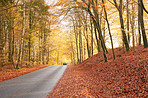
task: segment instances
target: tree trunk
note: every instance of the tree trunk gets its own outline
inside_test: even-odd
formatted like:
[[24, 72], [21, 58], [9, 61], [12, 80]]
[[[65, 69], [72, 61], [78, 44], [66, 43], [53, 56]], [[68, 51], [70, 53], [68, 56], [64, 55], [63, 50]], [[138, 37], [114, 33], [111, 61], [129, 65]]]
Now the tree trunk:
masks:
[[49, 48], [47, 51], [47, 59], [46, 64], [48, 64], [49, 60]]
[[3, 39], [4, 41], [3, 34], [3, 28], [2, 23], [3, 25], [2, 16], [0, 16], [0, 67], [3, 66], [3, 51], [4, 44], [3, 41], [4, 43]]
[[93, 54], [93, 26], [90, 18], [91, 31], [91, 57]]
[[137, 44], [141, 45], [141, 21], [140, 23], [141, 19], [140, 16], [141, 18], [141, 13], [140, 0], [138, 0], [138, 26], [139, 38], [139, 43]]
[[32, 26], [32, 13], [31, 8], [32, 0], [30, 2], [30, 7], [29, 20], [29, 31], [30, 29], [29, 34], [29, 40], [28, 44], [29, 52], [29, 66], [31, 62], [31, 38]]
[[79, 56], [78, 43], [78, 33], [77, 33], [75, 25], [74, 26], [74, 30], [75, 36], [76, 48], [77, 59], [77, 63], [79, 63], [80, 62], [79, 57]]
[[22, 50], [23, 46], [23, 42], [24, 43], [23, 39], [24, 37], [26, 27], [25, 29], [26, 25], [25, 18], [25, 1], [23, 0], [23, 28], [21, 38], [20, 48], [19, 53], [18, 60], [16, 65], [16, 69], [20, 68], [19, 67], [20, 62], [22, 58], [23, 48]]
[[124, 44], [126, 48], [126, 51], [129, 51], [130, 48], [129, 45], [125, 31], [123, 18], [122, 11], [122, 0], [120, 0], [120, 3], [118, 7], [116, 0], [113, 0], [115, 5], [118, 10], [119, 14], [120, 22], [122, 34], [123, 39], [122, 39]]
[[37, 58], [38, 62], [37, 63], [38, 65], [41, 64], [41, 51], [42, 53], [41, 49], [42, 50], [41, 46], [42, 42], [40, 41], [42, 41], [42, 37], [41, 32], [42, 34], [42, 28], [40, 24], [39, 38], [38, 36], [38, 39], [39, 43], [38, 47], [38, 51], [37, 55], [38, 57], [37, 56], [38, 60]]
[[127, 29], [128, 39], [128, 43], [130, 43], [130, 39], [129, 28], [129, 0], [125, 0], [127, 1]]
[[142, 35], [144, 44], [144, 48], [147, 48], [148, 46], [147, 38], [145, 30], [144, 22], [143, 17], [143, 10], [141, 2], [140, 1], [142, 0], [139, 0], [140, 4], [139, 2], [140, 7], [140, 11], [141, 13], [140, 18], [140, 22], [142, 31]]
[[122, 33], [123, 39], [124, 45], [125, 43], [126, 51], [130, 50], [129, 49], [129, 46], [126, 35], [124, 27], [123, 16], [122, 17], [122, 12], [119, 11], [120, 21]]
[[134, 32], [135, 28], [134, 29], [135, 23], [135, 17], [134, 12], [135, 14], [134, 4], [133, 0], [132, 1], [132, 14], [131, 19], [132, 17], [131, 21], [131, 25], [132, 33], [133, 47], [134, 53], [135, 51], [135, 36]]
[[13, 23], [12, 14], [10, 11], [10, 15], [9, 26], [9, 33], [8, 37], [9, 41], [9, 52], [8, 59], [10, 60], [8, 60], [12, 65], [13, 63], [13, 25], [12, 21]]
[[[105, 19], [107, 23], [108, 28], [110, 37], [112, 49], [114, 59], [115, 59], [115, 55], [113, 43], [112, 37], [111, 33], [110, 26], [107, 15], [106, 8], [105, 10], [105, 5], [104, 5], [103, 6], [104, 11], [105, 15]], [[102, 3], [104, 4], [104, 1], [105, 0], [102, 0]]]
[[90, 15], [92, 18], [94, 24], [97, 29], [97, 30], [99, 34], [99, 39], [100, 39], [103, 52], [105, 62], [109, 61], [107, 59], [106, 52], [107, 52], [104, 40], [102, 34], [102, 33], [99, 22], [95, 22], [97, 21], [95, 20], [92, 13], [89, 8], [85, 9], [87, 8], [84, 8]]
[[101, 52], [101, 46], [100, 48], [101, 44], [100, 46], [100, 40], [98, 38], [97, 31], [95, 25], [94, 26], [95, 36], [97, 44], [97, 47], [98, 53]]
[[80, 60], [80, 64], [82, 61], [82, 33], [79, 29], [79, 54], [80, 58], [79, 56]]
[[141, 6], [144, 11], [148, 14], [148, 9], [147, 11], [143, 4], [143, 0], [140, 0]]
[[87, 21], [87, 15], [86, 18], [84, 20], [84, 25], [85, 23], [84, 30], [84, 34], [86, 41], [87, 47], [88, 59], [91, 55], [91, 53], [89, 45], [89, 38], [88, 34]]

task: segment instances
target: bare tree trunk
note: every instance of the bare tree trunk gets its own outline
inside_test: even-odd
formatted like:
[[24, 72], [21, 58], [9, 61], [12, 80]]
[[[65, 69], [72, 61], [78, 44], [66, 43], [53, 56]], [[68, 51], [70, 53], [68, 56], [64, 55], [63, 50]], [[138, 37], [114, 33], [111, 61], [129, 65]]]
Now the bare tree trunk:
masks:
[[[46, 40], [47, 36], [45, 31], [45, 27], [44, 26], [44, 30], [43, 41], [43, 52], [42, 57], [43, 55], [42, 60], [43, 58], [43, 64], [45, 64], [45, 60], [46, 52]], [[45, 22], [45, 24], [46, 24], [46, 23]]]
[[31, 38], [32, 26], [32, 13], [31, 8], [32, 0], [30, 2], [30, 7], [29, 20], [29, 30], [30, 28], [29, 35], [29, 40], [28, 44], [29, 50], [29, 66], [31, 62]]
[[132, 12], [131, 19], [132, 17], [131, 22], [132, 35], [133, 45], [133, 49], [135, 53], [135, 36], [134, 31], [135, 27], [134, 29], [135, 21], [135, 17], [134, 12], [135, 14], [134, 4], [133, 0], [132, 1]]
[[[98, 2], [97, 0], [95, 1], [95, 3], [94, 3], [94, 0], [92, 0], [93, 10], [95, 17], [96, 20], [95, 22], [96, 22], [97, 32], [98, 32], [99, 37], [100, 41], [102, 41], [101, 46], [102, 46], [102, 48], [105, 48], [103, 50], [105, 50], [104, 52], [105, 52], [104, 56], [106, 56], [106, 53], [108, 53], [108, 51], [105, 44], [104, 38], [102, 34], [102, 30], [101, 30], [101, 22], [99, 21], [98, 10], [94, 6], [97, 6]], [[89, 13], [92, 11], [89, 11]], [[93, 15], [91, 15], [92, 17]], [[90, 10], [90, 9], [89, 9]], [[92, 13], [91, 13], [92, 14]], [[93, 17], [92, 18], [93, 18]]]
[[42, 37], [41, 33], [43, 32], [41, 30], [39, 33], [39, 56], [38, 54], [39, 63], [37, 64], [41, 64], [41, 54], [42, 50], [41, 43], [42, 38], [40, 37]]
[[3, 53], [4, 41], [3, 32], [3, 28], [2, 23], [3, 25], [2, 16], [0, 16], [0, 67], [3, 66]]
[[85, 18], [84, 21], [84, 25], [85, 23], [84, 28], [84, 36], [86, 40], [87, 49], [88, 59], [91, 55], [91, 53], [89, 43], [89, 38], [88, 34], [87, 21], [87, 15], [83, 17]]
[[100, 48], [101, 44], [100, 46], [100, 41], [98, 37], [97, 32], [95, 25], [94, 26], [95, 36], [97, 44], [97, 47], [98, 53], [101, 52], [101, 46]]
[[125, 31], [123, 18], [122, 11], [122, 0], [120, 0], [120, 3], [118, 7], [116, 0], [113, 0], [116, 7], [118, 9], [120, 21], [121, 28], [123, 39], [124, 44], [126, 48], [126, 51], [129, 51], [130, 48], [129, 45]]
[[141, 2], [141, 0], [138, 0], [138, 2], [140, 6], [139, 5], [141, 14], [140, 17], [140, 21], [142, 33], [143, 40], [144, 44], [144, 48], [147, 48], [148, 46], [147, 38], [144, 25], [143, 14], [143, 10]]
[[23, 42], [24, 44], [23, 40], [25, 32], [26, 27], [25, 29], [26, 25], [25, 18], [25, 1], [23, 0], [23, 28], [21, 37], [21, 41], [20, 46], [18, 60], [16, 65], [16, 69], [18, 69], [20, 62], [22, 58], [22, 54], [23, 50], [22, 47], [23, 49]]
[[[88, 58], [91, 56], [90, 51], [89, 44], [88, 35], [86, 35], [86, 36], [85, 40], [86, 38], [87, 50]], [[86, 31], [87, 33], [87, 30]]]
[[46, 64], [48, 64], [49, 60], [49, 49], [47, 49], [47, 59]]
[[141, 12], [140, 1], [138, 0], [138, 26], [139, 38], [139, 45], [141, 45], [141, 23], [140, 20], [141, 22], [140, 16], [141, 18]]
[[[105, 5], [104, 5], [103, 6], [104, 11], [105, 15], [105, 19], [107, 23], [108, 28], [110, 37], [112, 49], [114, 59], [115, 59], [115, 55], [113, 43], [112, 37], [111, 33], [110, 26], [107, 15], [106, 8], [105, 10]], [[102, 3], [104, 4], [104, 1], [105, 0], [102, 0]]]
[[130, 43], [130, 39], [129, 28], [129, 0], [125, 0], [127, 1], [127, 29], [128, 39], [128, 43]]
[[10, 13], [9, 26], [9, 36], [8, 34], [9, 38], [8, 36], [9, 42], [9, 55], [8, 56], [9, 60], [8, 61], [12, 64], [14, 65], [13, 59], [14, 49], [13, 50], [14, 46], [14, 41], [12, 40], [14, 40], [13, 36], [14, 38], [13, 33], [14, 33], [13, 29], [14, 31], [13, 26], [13, 19], [11, 11]]
[[75, 25], [74, 26], [74, 30], [75, 36], [76, 48], [77, 60], [78, 64], [80, 62], [79, 57], [79, 56], [78, 43], [78, 33], [77, 33]]
[[[97, 12], [96, 11], [94, 7], [93, 9], [96, 19], [95, 21], [94, 17], [92, 17], [94, 24], [96, 27], [99, 35], [99, 39], [100, 39], [103, 52], [104, 56], [104, 58], [105, 62], [109, 61], [107, 59], [106, 53], [108, 53], [105, 43], [104, 39], [103, 38], [101, 29], [99, 21]], [[90, 10], [89, 7], [87, 11], [89, 12], [90, 16], [94, 16], [93, 15]], [[93, 0], [92, 1], [92, 5], [95, 5]], [[97, 4], [97, 1], [96, 2]]]
[[73, 63], [71, 64], [75, 64], [75, 57], [74, 53], [73, 42], [71, 42], [72, 54], [72, 61]]
[[79, 56], [80, 60], [80, 64], [82, 61], [82, 33], [79, 29], [79, 52], [80, 56], [79, 54], [80, 58]]
[[148, 14], [148, 9], [147, 11], [143, 4], [143, 0], [140, 0], [141, 6], [144, 11]]
[[90, 18], [91, 31], [91, 57], [93, 54], [93, 26]]

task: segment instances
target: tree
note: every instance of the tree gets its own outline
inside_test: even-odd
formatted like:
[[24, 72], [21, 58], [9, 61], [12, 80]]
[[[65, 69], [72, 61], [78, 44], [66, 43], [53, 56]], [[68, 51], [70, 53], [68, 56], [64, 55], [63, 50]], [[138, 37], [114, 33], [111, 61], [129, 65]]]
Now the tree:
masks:
[[148, 12], [144, 6], [143, 1], [144, 0], [140, 0], [140, 4], [143, 10], [148, 14]]
[[113, 41], [111, 33], [110, 26], [108, 19], [107, 14], [105, 7], [105, 5], [103, 4], [105, 4], [104, 0], [102, 0], [104, 12], [105, 14], [105, 19], [107, 23], [109, 33], [111, 42], [112, 49], [114, 60], [115, 58], [115, 54], [114, 50]]
[[122, 0], [120, 0], [120, 4], [118, 5], [116, 0], [113, 0], [114, 4], [113, 2], [114, 5], [117, 9], [119, 13], [120, 22], [121, 28], [123, 39], [122, 39], [126, 48], [126, 51], [128, 51], [130, 47], [129, 46], [129, 45], [125, 31], [123, 17], [122, 12], [123, 14], [122, 9]]
[[25, 1], [23, 0], [23, 22], [22, 26], [23, 24], [22, 30], [23, 28], [21, 38], [21, 42], [19, 48], [20, 46], [18, 59], [16, 66], [16, 69], [18, 69], [20, 64], [21, 58], [22, 60], [22, 56], [23, 48], [22, 50], [24, 41], [24, 35], [26, 31], [25, 32], [26, 28], [25, 16], [26, 18], [25, 14], [25, 10], [26, 4], [25, 6]]
[[126, 0], [127, 4], [127, 29], [128, 39], [128, 43], [130, 43], [130, 36], [129, 31], [130, 33], [129, 28], [129, 0]]
[[108, 52], [106, 48], [106, 46], [103, 38], [101, 29], [99, 20], [98, 19], [97, 11], [96, 11], [94, 7], [95, 5], [93, 0], [91, 2], [92, 6], [95, 16], [93, 14], [90, 9], [90, 2], [89, 0], [87, 5], [85, 2], [85, 0], [82, 0], [83, 2], [87, 7], [84, 6], [80, 6], [79, 3], [80, 2], [77, 2], [79, 6], [87, 12], [87, 14], [88, 12], [91, 17], [93, 21], [94, 27], [96, 27], [97, 31], [99, 34], [99, 38], [101, 42], [102, 50], [103, 50], [104, 58], [105, 62], [109, 61], [107, 59], [106, 52]]
[[140, 1], [138, 0], [138, 26], [139, 38], [139, 45], [141, 45], [141, 17], [140, 19], [141, 15], [141, 10]]
[[135, 9], [134, 2], [133, 0], [132, 1], [132, 7], [131, 20], [130, 18], [131, 22], [132, 35], [133, 47], [135, 53], [135, 11], [134, 7]]
[[147, 36], [146, 36], [144, 23], [143, 16], [143, 10], [142, 3], [143, 5], [142, 0], [138, 0], [139, 12], [140, 16], [139, 14], [139, 20], [141, 28], [143, 40], [144, 44], [144, 48], [147, 48], [148, 47]]

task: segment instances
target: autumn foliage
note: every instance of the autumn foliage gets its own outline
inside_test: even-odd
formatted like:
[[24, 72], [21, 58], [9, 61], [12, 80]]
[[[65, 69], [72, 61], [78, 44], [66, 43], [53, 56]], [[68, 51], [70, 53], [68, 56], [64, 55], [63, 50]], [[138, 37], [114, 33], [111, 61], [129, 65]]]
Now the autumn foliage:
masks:
[[99, 2], [95, 5], [93, 5], [89, 2], [92, 0], [87, 0], [89, 1], [78, 1], [75, 3], [79, 6], [86, 7], [90, 6], [94, 9], [98, 9], [103, 8], [103, 4], [104, 5], [108, 2], [101, 3], [103, 2]]
[[28, 73], [32, 72], [36, 70], [38, 70], [45, 67], [50, 66], [48, 65], [40, 65], [36, 66], [28, 67], [29, 68], [25, 67], [20, 69], [6, 69], [5, 67], [5, 71], [3, 68], [4, 71], [0, 71], [0, 82], [14, 78]]
[[85, 97], [92, 98], [107, 98], [112, 97], [117, 98], [122, 97], [135, 98], [137, 97], [142, 98], [146, 98], [147, 94], [146, 84], [147, 85], [148, 84], [147, 80], [148, 64], [148, 49], [143, 49], [143, 47], [141, 46], [137, 46], [135, 52], [136, 50], [135, 54], [132, 49], [130, 51], [126, 52], [121, 48], [114, 49], [116, 53], [117, 59], [115, 60], [114, 61], [111, 54], [111, 50], [109, 50], [109, 54], [107, 55], [109, 59], [108, 63], [104, 63], [102, 53], [97, 54], [86, 60], [80, 64], [74, 66], [69, 66], [61, 79], [53, 91], [48, 94], [51, 94], [47, 97], [52, 98], [65, 98], [63, 97], [72, 98], [87, 98]]

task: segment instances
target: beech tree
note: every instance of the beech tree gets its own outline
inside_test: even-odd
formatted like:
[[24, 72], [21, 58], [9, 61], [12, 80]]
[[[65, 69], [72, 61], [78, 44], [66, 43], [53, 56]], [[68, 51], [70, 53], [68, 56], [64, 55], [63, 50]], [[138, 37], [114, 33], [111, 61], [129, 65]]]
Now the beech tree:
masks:
[[129, 45], [125, 31], [124, 23], [123, 18], [123, 9], [122, 5], [123, 1], [121, 0], [119, 1], [119, 5], [118, 5], [116, 0], [113, 0], [114, 4], [113, 2], [114, 5], [117, 9], [119, 13], [119, 16], [121, 28], [123, 38], [122, 39], [126, 48], [126, 51], [128, 51], [130, 47], [129, 46]]
[[[42, 55], [43, 62], [42, 61], [40, 61], [45, 64], [45, 62], [48, 63], [47, 60], [47, 55], [45, 55], [48, 51], [47, 47], [45, 45], [49, 46], [48, 45], [47, 42], [47, 38], [49, 38], [50, 29], [49, 26], [50, 25], [49, 20], [49, 11], [48, 13], [49, 6], [45, 4], [44, 0], [39, 0], [35, 1], [31, 0], [30, 1], [24, 0], [3, 0], [3, 2], [0, 2], [0, 6], [1, 6], [0, 10], [0, 14], [2, 15], [0, 18], [1, 25], [0, 28], [0, 38], [3, 40], [0, 40], [1, 41], [0, 48], [0, 65], [3, 66], [9, 64], [9, 65], [13, 65], [13, 67], [18, 69], [24, 63], [30, 66], [34, 65], [37, 62], [41, 62], [39, 61], [37, 59], [38, 53], [39, 52], [37, 47], [36, 47], [38, 44], [38, 42], [33, 41], [36, 40], [40, 37], [38, 31], [39, 33], [39, 26], [41, 25], [39, 21], [41, 21], [43, 22], [42, 26], [45, 28], [42, 28], [43, 42], [42, 44], [43, 48], [41, 53], [42, 53], [43, 57]], [[40, 16], [41, 15], [44, 17], [40, 18]], [[12, 6], [10, 7], [7, 6]]]
[[[81, 0], [60, 0], [51, 2], [47, 5], [45, 0], [2, 0], [0, 3], [0, 66], [6, 66], [15, 68], [19, 68], [25, 66], [29, 67], [31, 66], [43, 64], [60, 64], [64, 61], [70, 60], [72, 64], [81, 63], [86, 59], [97, 53], [102, 52], [104, 57], [104, 61], [107, 62], [111, 57], [107, 54], [110, 47], [113, 53], [112, 57], [115, 59], [117, 55], [114, 51], [114, 48], [121, 47], [125, 47], [127, 52], [130, 48], [130, 45], [133, 49], [137, 46], [136, 42], [140, 45], [144, 45], [145, 49], [148, 47], [147, 36], [147, 5], [144, 0]], [[62, 38], [66, 39], [68, 40], [63, 40]]]
[[[146, 12], [147, 12], [143, 5], [143, 0], [138, 0], [139, 11], [138, 9], [139, 13], [139, 17], [138, 15], [139, 19], [140, 24], [139, 22], [140, 25], [140, 29], [141, 27], [142, 35], [145, 49], [146, 47], [147, 49], [148, 45], [147, 38], [145, 30], [144, 22], [143, 17], [143, 12], [144, 8]], [[140, 32], [140, 31], [139, 30], [139, 32]], [[140, 43], [140, 42], [139, 41], [139, 43]]]
[[[115, 58], [115, 54], [114, 50], [113, 41], [111, 33], [110, 26], [108, 19], [106, 10], [105, 5], [103, 5], [103, 9], [104, 9], [105, 19], [107, 23], [109, 33], [111, 42], [112, 49], [114, 60]], [[102, 0], [102, 3], [104, 4], [105, 3], [104, 0]]]
[[[90, 2], [89, 0], [86, 4], [85, 1], [86, 0], [81, 0], [83, 1], [82, 5], [83, 4], [85, 5], [83, 6], [82, 7], [80, 2], [77, 2], [78, 5], [88, 13], [89, 13], [89, 14], [91, 17], [93, 21], [93, 23], [97, 30], [99, 37], [99, 38], [101, 42], [102, 50], [103, 50], [104, 58], [105, 62], [107, 62], [107, 59], [106, 52], [108, 52], [106, 48], [106, 46], [103, 38], [101, 29], [99, 20], [98, 19], [98, 15], [96, 9], [94, 7], [95, 5], [93, 0]], [[91, 10], [90, 9], [90, 4], [92, 4], [92, 9], [93, 7], [94, 16]]]

